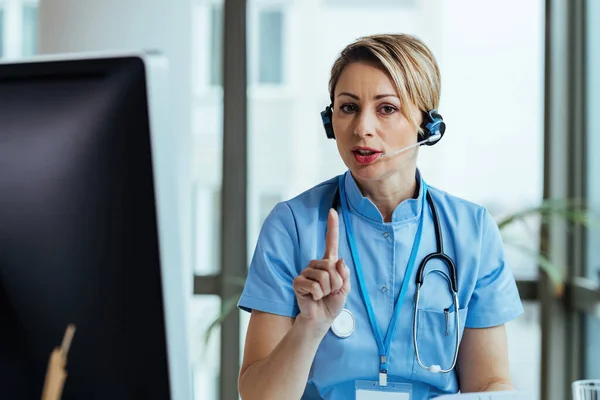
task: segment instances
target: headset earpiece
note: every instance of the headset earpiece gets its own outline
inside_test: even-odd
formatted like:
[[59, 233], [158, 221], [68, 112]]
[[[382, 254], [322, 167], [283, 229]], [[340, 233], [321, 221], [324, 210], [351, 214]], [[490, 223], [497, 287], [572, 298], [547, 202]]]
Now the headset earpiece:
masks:
[[444, 121], [442, 116], [435, 110], [431, 110], [424, 114], [424, 119], [423, 123], [421, 127], [423, 132], [423, 140], [430, 140], [423, 144], [431, 146], [437, 143], [442, 138], [444, 134], [446, 129], [446, 125]]
[[321, 112], [321, 116], [323, 124], [327, 137], [327, 138], [331, 139], [335, 139], [335, 136], [332, 123], [332, 109], [333, 105], [331, 105], [326, 107], [324, 111]]

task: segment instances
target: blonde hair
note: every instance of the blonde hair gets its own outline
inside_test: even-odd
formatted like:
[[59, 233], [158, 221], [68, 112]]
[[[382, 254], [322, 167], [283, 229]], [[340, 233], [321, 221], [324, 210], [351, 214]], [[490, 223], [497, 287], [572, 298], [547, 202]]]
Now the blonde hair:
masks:
[[439, 67], [433, 54], [421, 39], [407, 34], [381, 34], [362, 37], [347, 46], [333, 64], [329, 84], [330, 97], [333, 104], [336, 85], [345, 67], [355, 62], [365, 62], [379, 67], [386, 71], [394, 83], [400, 99], [402, 114], [420, 131], [419, 124], [408, 106], [411, 103], [415, 104], [422, 113], [438, 108], [441, 90], [441, 80]]

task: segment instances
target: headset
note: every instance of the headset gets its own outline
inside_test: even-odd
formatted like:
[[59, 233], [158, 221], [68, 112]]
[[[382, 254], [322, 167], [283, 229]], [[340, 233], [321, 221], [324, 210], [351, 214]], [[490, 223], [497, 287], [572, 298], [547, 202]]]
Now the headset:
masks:
[[[441, 115], [435, 110], [431, 110], [427, 112], [423, 112], [424, 118], [421, 126], [422, 132], [422, 138], [419, 139], [423, 141], [423, 144], [431, 146], [439, 142], [445, 133], [446, 125]], [[327, 138], [335, 140], [335, 134], [333, 128], [332, 121], [333, 105], [329, 105], [320, 113]]]

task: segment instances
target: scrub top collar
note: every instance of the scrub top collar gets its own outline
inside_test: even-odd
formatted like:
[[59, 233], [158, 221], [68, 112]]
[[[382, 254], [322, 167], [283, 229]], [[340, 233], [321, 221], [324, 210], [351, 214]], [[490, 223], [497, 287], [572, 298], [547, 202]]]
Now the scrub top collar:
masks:
[[[354, 178], [349, 170], [345, 174], [345, 181], [346, 195], [350, 206], [350, 210], [356, 214], [373, 222], [383, 224], [383, 217], [373, 202], [362, 194]], [[392, 225], [396, 224], [400, 224], [413, 221], [420, 216], [422, 208], [423, 185], [421, 183], [421, 174], [417, 168], [415, 178], [417, 182], [419, 194], [417, 198], [406, 199], [397, 206], [392, 215]]]

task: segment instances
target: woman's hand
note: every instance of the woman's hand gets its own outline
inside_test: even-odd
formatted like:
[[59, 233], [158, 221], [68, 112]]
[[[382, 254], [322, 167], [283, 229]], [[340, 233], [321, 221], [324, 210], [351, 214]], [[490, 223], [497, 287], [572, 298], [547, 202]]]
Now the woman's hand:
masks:
[[339, 229], [337, 212], [332, 208], [328, 216], [325, 253], [322, 260], [312, 260], [299, 276], [294, 279], [293, 286], [296, 296], [300, 312], [297, 318], [302, 318], [324, 332], [328, 330], [335, 319], [343, 309], [347, 296], [351, 288], [349, 270], [342, 260], [338, 258]]

